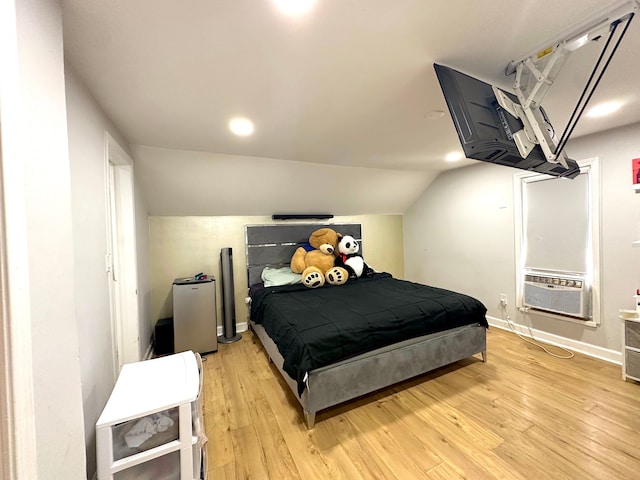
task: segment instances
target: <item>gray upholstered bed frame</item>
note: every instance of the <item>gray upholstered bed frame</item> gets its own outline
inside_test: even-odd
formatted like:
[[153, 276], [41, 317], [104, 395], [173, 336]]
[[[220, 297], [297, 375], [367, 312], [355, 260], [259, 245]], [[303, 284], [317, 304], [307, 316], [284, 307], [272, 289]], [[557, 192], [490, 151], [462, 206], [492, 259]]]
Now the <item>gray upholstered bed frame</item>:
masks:
[[[256, 324], [250, 319], [249, 324], [300, 403], [309, 429], [314, 426], [316, 412], [480, 353], [486, 362], [486, 328], [480, 324], [461, 327], [404, 341], [311, 371], [308, 375], [307, 386], [302, 395], [298, 396], [296, 383], [282, 368], [284, 361], [275, 344], [260, 324]], [[327, 226], [343, 234], [361, 240], [361, 226], [357, 224], [275, 224], [271, 225], [246, 225], [248, 286], [260, 282], [260, 273], [265, 266], [277, 266], [288, 265], [295, 249], [307, 240], [313, 230]]]

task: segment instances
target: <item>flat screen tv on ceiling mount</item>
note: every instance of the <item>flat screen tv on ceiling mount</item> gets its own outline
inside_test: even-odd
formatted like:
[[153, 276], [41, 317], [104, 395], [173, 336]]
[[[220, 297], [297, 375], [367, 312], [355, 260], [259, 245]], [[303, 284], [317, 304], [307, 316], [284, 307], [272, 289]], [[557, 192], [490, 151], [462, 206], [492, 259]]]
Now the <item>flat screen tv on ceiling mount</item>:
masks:
[[[559, 163], [552, 163], [547, 160], [541, 147], [537, 144], [525, 158], [520, 153], [512, 135], [524, 128], [522, 122], [500, 106], [491, 85], [446, 66], [434, 64], [435, 70], [449, 110], [466, 157], [472, 159], [508, 166], [558, 177], [575, 178], [580, 172], [580, 168], [574, 160], [567, 159], [568, 169]], [[503, 92], [510, 99], [517, 103], [517, 97], [511, 93]], [[547, 119], [548, 129], [553, 128]]]

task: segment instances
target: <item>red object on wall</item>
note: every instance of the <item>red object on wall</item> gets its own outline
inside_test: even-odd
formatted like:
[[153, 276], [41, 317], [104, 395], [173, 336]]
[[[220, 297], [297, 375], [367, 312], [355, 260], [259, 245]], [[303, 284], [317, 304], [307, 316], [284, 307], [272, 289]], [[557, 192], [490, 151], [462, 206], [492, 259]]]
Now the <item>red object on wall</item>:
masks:
[[632, 160], [633, 185], [640, 185], [640, 158], [637, 158]]

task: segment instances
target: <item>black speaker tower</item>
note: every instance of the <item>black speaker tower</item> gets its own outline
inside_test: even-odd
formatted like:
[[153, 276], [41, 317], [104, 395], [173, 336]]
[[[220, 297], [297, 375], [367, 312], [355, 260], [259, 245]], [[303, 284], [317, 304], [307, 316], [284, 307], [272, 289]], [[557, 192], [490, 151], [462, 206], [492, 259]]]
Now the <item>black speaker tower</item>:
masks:
[[223, 326], [223, 335], [218, 336], [218, 342], [225, 344], [236, 342], [241, 339], [242, 335], [236, 332], [235, 309], [233, 268], [232, 252], [232, 248], [228, 247], [221, 249], [220, 257], [220, 267], [221, 279]]

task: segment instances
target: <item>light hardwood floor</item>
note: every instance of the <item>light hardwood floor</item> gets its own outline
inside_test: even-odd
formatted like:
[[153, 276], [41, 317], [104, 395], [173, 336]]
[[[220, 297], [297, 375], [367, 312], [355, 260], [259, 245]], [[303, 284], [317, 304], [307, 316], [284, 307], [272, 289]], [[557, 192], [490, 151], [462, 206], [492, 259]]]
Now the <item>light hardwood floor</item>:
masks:
[[570, 360], [555, 359], [510, 333], [492, 327], [488, 333], [488, 363], [472, 358], [317, 414], [315, 429], [306, 430], [300, 406], [274, 366], [270, 363], [256, 336], [246, 331], [239, 342], [219, 346], [219, 352], [206, 356], [204, 382], [204, 404], [209, 463], [209, 479], [461, 479], [479, 480], [486, 479], [640, 479], [640, 385], [622, 381], [620, 367], [579, 354]]

